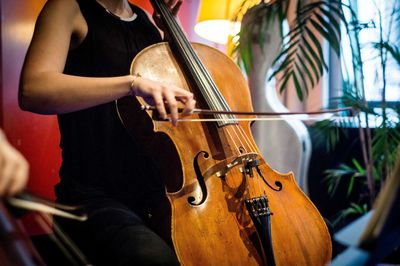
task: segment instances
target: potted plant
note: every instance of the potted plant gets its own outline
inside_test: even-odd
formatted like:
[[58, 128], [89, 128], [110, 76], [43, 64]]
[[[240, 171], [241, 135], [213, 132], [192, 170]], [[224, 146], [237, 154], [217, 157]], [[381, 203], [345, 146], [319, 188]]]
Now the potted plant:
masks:
[[[295, 17], [288, 20], [289, 30], [287, 34], [283, 34], [281, 29], [282, 43], [280, 52], [276, 55], [272, 65], [273, 70], [269, 77], [276, 77], [278, 90], [282, 92], [287, 88], [289, 83], [296, 90], [298, 98], [302, 100], [307, 96], [310, 89], [314, 87], [328, 69], [328, 64], [323, 52], [322, 40], [327, 41], [335, 53], [339, 56], [342, 50], [341, 43], [341, 37], [347, 37], [350, 41], [350, 47], [351, 63], [349, 69], [343, 69], [343, 88], [341, 96], [331, 100], [331, 104], [351, 107], [358, 112], [355, 117], [362, 150], [362, 160], [354, 159], [350, 165], [342, 165], [337, 169], [330, 169], [326, 171], [326, 178], [330, 193], [334, 193], [340, 182], [347, 182], [347, 194], [352, 194], [356, 182], [365, 189], [368, 201], [364, 199], [357, 202], [349, 202], [349, 206], [338, 215], [342, 218], [349, 214], [365, 212], [371, 208], [378, 191], [391, 169], [396, 158], [396, 150], [400, 142], [400, 123], [392, 118], [399, 117], [399, 108], [395, 106], [389, 106], [386, 99], [387, 79], [387, 65], [389, 58], [400, 65], [400, 48], [389, 39], [391, 28], [395, 23], [383, 25], [383, 17], [387, 16], [386, 21], [399, 21], [398, 12], [400, 7], [398, 1], [394, 1], [390, 12], [384, 12], [376, 6], [378, 21], [368, 22], [360, 21], [353, 4], [343, 0], [297, 1], [296, 5], [291, 1], [283, 0], [263, 1], [255, 5], [251, 5], [252, 1], [244, 1], [241, 12], [247, 9], [241, 31], [239, 42], [236, 48], [239, 61], [248, 74], [253, 71], [254, 51], [254, 43], [259, 44], [265, 55], [269, 53], [262, 46], [271, 24], [275, 21], [279, 21], [280, 26], [286, 20], [291, 12]], [[367, 101], [364, 83], [363, 70], [366, 61], [361, 55], [362, 47], [360, 41], [360, 31], [374, 25], [378, 28], [379, 38], [370, 41], [369, 46], [373, 48], [379, 61], [382, 82], [379, 83], [381, 94], [380, 100], [373, 106]], [[324, 121], [317, 124], [321, 132], [326, 136], [327, 142], [331, 148], [339, 141], [339, 131], [346, 126], [342, 122]], [[373, 135], [368, 120], [372, 116], [378, 120]]]

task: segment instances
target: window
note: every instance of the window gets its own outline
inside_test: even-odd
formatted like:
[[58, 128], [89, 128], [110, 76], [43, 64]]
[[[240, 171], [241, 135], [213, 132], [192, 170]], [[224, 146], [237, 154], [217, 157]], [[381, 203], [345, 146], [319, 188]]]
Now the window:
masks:
[[[383, 80], [381, 59], [379, 55], [379, 51], [373, 43], [380, 43], [380, 26], [382, 29], [382, 38], [384, 42], [388, 42], [397, 46], [400, 40], [400, 20], [398, 12], [392, 12], [399, 9], [399, 0], [348, 0], [343, 2], [351, 6], [357, 15], [359, 24], [350, 26], [350, 27], [359, 29], [359, 37], [361, 57], [363, 64], [363, 73], [365, 94], [366, 100], [372, 103], [382, 101], [382, 92], [384, 87]], [[391, 102], [395, 102], [400, 100], [400, 68], [398, 63], [388, 54], [386, 66], [386, 101]], [[352, 60], [349, 36], [343, 28], [342, 41], [342, 54], [341, 59], [342, 73], [344, 80], [348, 80], [353, 81], [355, 75], [351, 66]], [[346, 17], [350, 19], [350, 14], [346, 8], [344, 8]]]

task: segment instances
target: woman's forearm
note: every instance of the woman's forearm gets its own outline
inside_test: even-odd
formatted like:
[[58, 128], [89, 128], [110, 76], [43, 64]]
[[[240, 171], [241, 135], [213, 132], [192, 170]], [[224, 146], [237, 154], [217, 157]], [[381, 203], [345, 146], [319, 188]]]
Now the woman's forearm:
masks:
[[93, 78], [72, 76], [54, 72], [42, 72], [30, 77], [24, 77], [21, 79], [19, 101], [20, 107], [24, 110], [42, 114], [57, 114], [70, 112], [84, 109], [118, 99], [129, 94], [131, 85], [134, 77], [128, 75], [126, 76], [107, 78]]

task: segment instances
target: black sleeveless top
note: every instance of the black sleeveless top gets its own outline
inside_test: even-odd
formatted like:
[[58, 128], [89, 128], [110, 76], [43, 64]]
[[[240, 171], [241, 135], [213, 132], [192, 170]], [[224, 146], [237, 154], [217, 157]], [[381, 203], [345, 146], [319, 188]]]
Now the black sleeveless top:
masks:
[[[56, 186], [56, 194], [59, 201], [70, 203], [77, 203], [98, 197], [111, 197], [121, 201], [134, 208], [139, 205], [145, 208], [159, 197], [165, 194], [162, 181], [152, 160], [138, 153], [133, 140], [123, 127], [117, 115], [114, 102], [111, 102], [91, 108], [58, 116], [61, 139], [62, 156], [63, 160], [60, 172], [61, 181]], [[132, 21], [122, 20], [109, 12], [94, 0], [77, 0], [88, 27], [87, 35], [78, 48], [69, 51], [64, 73], [73, 75], [91, 77], [109, 77], [125, 75], [129, 74], [130, 64], [135, 55], [144, 48], [161, 40], [160, 34], [142, 10], [135, 6], [131, 5], [132, 10], [138, 16]]]

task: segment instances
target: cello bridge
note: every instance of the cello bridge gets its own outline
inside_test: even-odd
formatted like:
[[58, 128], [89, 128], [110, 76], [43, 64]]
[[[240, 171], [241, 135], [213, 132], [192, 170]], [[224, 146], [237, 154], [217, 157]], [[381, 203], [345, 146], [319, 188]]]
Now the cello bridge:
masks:
[[222, 162], [217, 165], [216, 165], [219, 169], [219, 170], [215, 172], [217, 177], [222, 177], [226, 175], [231, 169], [239, 165], [246, 165], [250, 162], [254, 161], [257, 158], [258, 154], [256, 153], [245, 153], [247, 154], [242, 154], [236, 157], [228, 163], [224, 162]]

